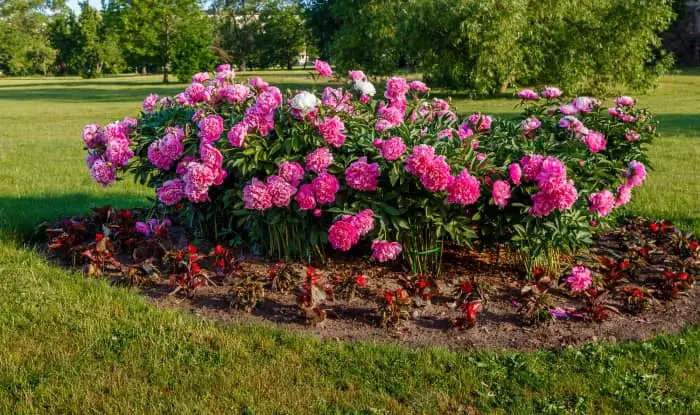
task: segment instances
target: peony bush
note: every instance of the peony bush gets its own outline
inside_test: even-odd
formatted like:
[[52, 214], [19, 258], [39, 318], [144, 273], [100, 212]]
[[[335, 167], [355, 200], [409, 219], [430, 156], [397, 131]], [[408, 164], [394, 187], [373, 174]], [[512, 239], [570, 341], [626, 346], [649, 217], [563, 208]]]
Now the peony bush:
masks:
[[[389, 77], [382, 93], [361, 71], [349, 71], [347, 87], [327, 87], [321, 91], [281, 91], [258, 77], [240, 83], [229, 66], [220, 64], [215, 74], [197, 73], [189, 86], [175, 97], [148, 96], [137, 119], [129, 118], [103, 126], [89, 125], [82, 130], [89, 171], [96, 182], [106, 187], [130, 170], [137, 180], [154, 188], [158, 203], [164, 207], [169, 217], [191, 227], [199, 236], [248, 246], [253, 251], [277, 257], [309, 258], [326, 256], [328, 246], [339, 251], [366, 254], [378, 262], [403, 260], [417, 273], [438, 273], [444, 244], [506, 246], [519, 253], [528, 272], [536, 260], [553, 252], [569, 252], [590, 243], [593, 230], [610, 222], [645, 178], [648, 161], [643, 149], [656, 135], [653, 117], [630, 97], [620, 97], [608, 108], [591, 97], [566, 98], [558, 87], [519, 91], [524, 111], [515, 119], [498, 119], [479, 112], [460, 118], [447, 99], [429, 98], [430, 90], [423, 82]], [[318, 60], [315, 67], [320, 77], [334, 76], [331, 66]]]

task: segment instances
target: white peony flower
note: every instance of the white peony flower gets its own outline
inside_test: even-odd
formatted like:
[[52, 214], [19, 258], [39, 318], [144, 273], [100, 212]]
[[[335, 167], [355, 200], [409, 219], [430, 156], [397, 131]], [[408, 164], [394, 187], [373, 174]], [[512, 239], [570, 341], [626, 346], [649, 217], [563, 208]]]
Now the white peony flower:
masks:
[[291, 102], [291, 107], [297, 110], [300, 110], [304, 115], [312, 111], [318, 106], [319, 102], [315, 95], [307, 91], [303, 91], [294, 96]]
[[371, 82], [363, 80], [359, 80], [354, 82], [354, 89], [358, 90], [362, 95], [370, 96], [370, 97], [375, 95], [376, 94], [376, 90], [374, 86]]

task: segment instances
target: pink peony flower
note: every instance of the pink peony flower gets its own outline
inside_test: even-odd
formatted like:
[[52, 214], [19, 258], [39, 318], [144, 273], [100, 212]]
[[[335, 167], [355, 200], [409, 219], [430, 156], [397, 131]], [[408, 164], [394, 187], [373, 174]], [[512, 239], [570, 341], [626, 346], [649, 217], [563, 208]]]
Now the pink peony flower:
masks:
[[606, 149], [606, 144], [607, 142], [605, 136], [601, 133], [593, 130], [589, 130], [588, 134], [582, 138], [583, 141], [588, 147], [591, 152], [596, 153]]
[[334, 175], [324, 172], [317, 177], [313, 179], [311, 184], [316, 201], [321, 204], [331, 203], [335, 201], [336, 194], [339, 189], [339, 184], [337, 179]]
[[248, 126], [243, 122], [239, 122], [232, 127], [227, 134], [227, 137], [231, 146], [236, 147], [243, 147], [245, 144], [245, 140], [247, 136], [248, 132]]
[[82, 136], [83, 140], [87, 147], [91, 149], [103, 143], [102, 140], [102, 135], [100, 132], [100, 126], [96, 124], [88, 124], [83, 128], [82, 132]]
[[578, 112], [591, 113], [598, 105], [599, 107], [599, 102], [595, 99], [590, 97], [582, 96], [583, 97], [578, 97], [571, 103], [576, 110]]
[[378, 179], [381, 175], [378, 163], [373, 163], [369, 164], [366, 157], [362, 157], [357, 161], [354, 162], [346, 169], [345, 174], [346, 182], [349, 188], [361, 191], [376, 191]]
[[584, 125], [580, 120], [573, 116], [568, 115], [559, 120], [559, 127], [566, 129], [575, 133], [584, 135], [588, 133], [588, 131]]
[[210, 80], [210, 74], [207, 72], [199, 72], [201, 73], [197, 73], [192, 76], [192, 82], [195, 83], [204, 84], [208, 81]]
[[507, 205], [509, 200], [511, 196], [510, 186], [508, 182], [504, 180], [498, 180], [493, 183], [492, 190], [492, 195], [494, 202], [497, 206], [503, 207]]
[[627, 183], [632, 186], [641, 186], [646, 178], [647, 173], [644, 164], [634, 160], [630, 162], [629, 167], [627, 171], [623, 176], [628, 178]]
[[467, 169], [465, 169], [451, 181], [447, 187], [447, 191], [448, 195], [445, 201], [449, 204], [457, 204], [465, 206], [475, 203], [480, 196], [480, 184], [477, 178], [471, 175], [470, 174]]
[[136, 233], [140, 233], [144, 236], [150, 236], [151, 232], [151, 227], [147, 223], [139, 221], [135, 223], [135, 225], [134, 229]]
[[483, 115], [479, 112], [469, 115], [468, 120], [474, 128], [477, 131], [481, 132], [490, 129], [492, 121], [491, 117], [487, 115]]
[[540, 171], [541, 166], [544, 159], [544, 157], [540, 155], [527, 155], [522, 158], [520, 162], [525, 179], [530, 180], [535, 180]]
[[345, 134], [345, 126], [338, 116], [334, 116], [324, 120], [317, 125], [319, 132], [323, 137], [326, 144], [335, 146], [336, 147], [340, 147], [344, 143], [346, 138]]
[[231, 70], [231, 65], [229, 64], [218, 64], [216, 68], [216, 72], [219, 73], [229, 71]]
[[121, 168], [126, 167], [129, 161], [135, 155], [129, 147], [130, 142], [128, 138], [122, 137], [114, 138], [108, 141], [105, 153], [105, 157], [107, 161], [117, 168]]
[[211, 99], [211, 95], [209, 91], [203, 84], [199, 83], [192, 83], [185, 91], [186, 102], [189, 104], [196, 104], [202, 102], [207, 102]]
[[357, 70], [352, 70], [348, 72], [348, 74], [349, 78], [353, 81], [355, 81], [366, 80], [366, 76], [363, 71]]
[[142, 104], [142, 107], [145, 113], [151, 113], [153, 112], [158, 101], [158, 95], [154, 94], [149, 94], [144, 100]]
[[184, 146], [176, 134], [166, 134], [162, 139], [154, 141], [148, 148], [147, 155], [150, 162], [159, 169], [169, 170], [173, 162], [177, 161], [182, 155], [184, 151]]
[[338, 112], [343, 112], [352, 113], [354, 109], [350, 103], [353, 95], [349, 92], [344, 92], [342, 88], [334, 89], [327, 86], [323, 91], [321, 104]]
[[265, 211], [273, 206], [273, 199], [268, 186], [263, 182], [254, 177], [251, 183], [245, 186], [243, 192], [243, 199], [245, 203], [245, 208], [253, 210]]
[[246, 101], [251, 94], [250, 89], [248, 86], [241, 84], [232, 84], [224, 87], [218, 90], [218, 95], [222, 98], [226, 100], [229, 104], [233, 104], [242, 103]]
[[403, 100], [410, 87], [406, 80], [400, 77], [392, 77], [387, 80], [386, 85], [385, 98], [386, 98], [392, 101]]
[[216, 175], [212, 168], [202, 163], [192, 162], [187, 165], [186, 171], [182, 179], [185, 184], [185, 195], [192, 203], [201, 203], [209, 200], [208, 191], [210, 186], [213, 185], [216, 179]]
[[597, 213], [598, 217], [603, 217], [608, 215], [612, 211], [615, 206], [615, 197], [611, 191], [607, 190], [603, 190], [599, 192], [591, 194], [589, 197], [589, 211]]
[[248, 83], [250, 86], [256, 89], [260, 92], [267, 90], [269, 88], [269, 84], [262, 79], [261, 77], [257, 76], [252, 78], [251, 78]]
[[114, 166], [102, 159], [98, 159], [94, 161], [90, 170], [91, 175], [94, 181], [100, 184], [105, 188], [116, 180], [116, 170]]
[[320, 60], [316, 59], [318, 60], [315, 60], [314, 65], [316, 72], [321, 76], [326, 77], [330, 77], [334, 74], [330, 66], [327, 62]]
[[570, 116], [575, 115], [577, 111], [575, 107], [570, 104], [566, 104], [561, 106], [558, 109], [560, 113], [566, 116]]
[[590, 270], [586, 268], [581, 266], [577, 266], [572, 269], [569, 277], [565, 280], [568, 285], [573, 292], [580, 292], [584, 291], [590, 287], [592, 283], [591, 272]]
[[425, 83], [416, 80], [409, 83], [409, 86], [410, 90], [414, 90], [420, 93], [427, 93], [430, 89]]
[[316, 202], [312, 185], [308, 184], [303, 184], [298, 190], [294, 198], [298, 204], [301, 210], [310, 210], [316, 208]]
[[520, 127], [521, 130], [526, 133], [531, 132], [537, 129], [541, 126], [541, 121], [537, 118], [535, 116], [531, 116], [521, 122]]
[[518, 92], [518, 97], [523, 100], [537, 100], [539, 99], [539, 95], [534, 91], [530, 89], [525, 89]]
[[215, 115], [210, 115], [199, 121], [198, 125], [199, 131], [198, 135], [202, 140], [203, 142], [210, 143], [217, 141], [220, 137], [223, 132], [224, 128], [223, 123], [223, 119], [221, 116], [214, 114]]
[[625, 135], [625, 139], [630, 142], [635, 142], [639, 140], [641, 135], [634, 130], [628, 130]]
[[165, 182], [162, 186], [157, 189], [157, 194], [158, 200], [166, 205], [170, 206], [174, 205], [178, 203], [185, 198], [185, 183], [180, 179], [174, 179]]
[[522, 172], [521, 166], [517, 163], [513, 163], [508, 166], [508, 168], [509, 176], [512, 183], [517, 186], [521, 184]]
[[633, 187], [632, 185], [626, 183], [618, 187], [618, 192], [615, 199], [615, 207], [626, 205], [631, 199], [631, 194]]
[[394, 125], [389, 121], [385, 119], [378, 119], [375, 124], [375, 130], [380, 133], [381, 133], [393, 127]]
[[333, 157], [329, 149], [325, 147], [321, 147], [308, 154], [305, 159], [306, 166], [306, 170], [314, 172], [318, 174], [325, 172], [328, 167], [333, 163]]
[[296, 193], [296, 188], [281, 177], [276, 175], [272, 175], [267, 178], [267, 189], [273, 204], [278, 207], [287, 207], [291, 201], [292, 196]]
[[392, 242], [384, 240], [376, 240], [372, 242], [372, 258], [379, 262], [385, 262], [397, 259], [402, 251], [402, 245], [398, 242]]
[[425, 173], [435, 157], [435, 150], [433, 147], [426, 144], [421, 144], [414, 147], [411, 154], [405, 158], [405, 171], [415, 176], [419, 176]]
[[551, 192], [566, 182], [567, 176], [566, 165], [555, 157], [548, 157], [542, 161], [539, 171], [535, 179], [536, 179], [539, 189], [547, 192]]
[[616, 106], [629, 107], [634, 106], [635, 104], [635, 99], [629, 96], [622, 96], [617, 98], [614, 102]]
[[396, 136], [389, 139], [385, 141], [380, 141], [377, 146], [379, 147], [382, 157], [387, 160], [392, 161], [398, 160], [402, 155], [406, 152], [407, 148], [403, 141], [401, 137]]
[[299, 163], [295, 162], [286, 161], [278, 165], [278, 174], [293, 186], [297, 187], [303, 178], [305, 173], [303, 167]]
[[444, 156], [437, 156], [432, 159], [425, 172], [419, 176], [421, 183], [425, 189], [432, 192], [436, 192], [444, 190], [449, 185], [452, 180], [451, 173], [451, 169]]
[[558, 88], [549, 86], [544, 88], [541, 92], [541, 94], [544, 98], [549, 99], [554, 99], [559, 97], [562, 95], [562, 91]]
[[360, 232], [352, 224], [344, 220], [339, 220], [332, 224], [329, 229], [328, 240], [334, 248], [343, 251], [348, 251], [360, 240]]
[[462, 140], [463, 140], [474, 135], [474, 132], [467, 122], [463, 122], [465, 123], [461, 124], [458, 130], [458, 137]]
[[364, 236], [374, 229], [374, 212], [370, 209], [365, 209], [356, 214], [343, 217], [343, 220], [346, 220], [356, 228], [360, 234], [360, 236]]

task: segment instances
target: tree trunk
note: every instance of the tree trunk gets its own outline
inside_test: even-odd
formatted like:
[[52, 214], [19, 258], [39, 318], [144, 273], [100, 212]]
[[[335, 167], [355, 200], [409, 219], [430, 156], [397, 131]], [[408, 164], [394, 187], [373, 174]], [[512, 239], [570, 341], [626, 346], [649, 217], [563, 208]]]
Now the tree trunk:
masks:
[[163, 68], [163, 83], [169, 83], [169, 71], [167, 63]]

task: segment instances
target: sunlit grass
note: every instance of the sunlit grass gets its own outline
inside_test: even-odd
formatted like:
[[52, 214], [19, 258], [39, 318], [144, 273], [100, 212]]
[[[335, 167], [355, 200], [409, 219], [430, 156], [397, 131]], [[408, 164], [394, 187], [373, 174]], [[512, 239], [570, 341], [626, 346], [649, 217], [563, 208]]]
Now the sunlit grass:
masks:
[[[0, 79], [0, 340], [0, 413], [417, 413], [458, 413], [462, 412], [535, 413], [700, 413], [700, 328], [691, 328], [679, 335], [659, 337], [650, 342], [533, 353], [451, 352], [435, 349], [409, 350], [394, 346], [369, 343], [338, 343], [259, 326], [224, 326], [177, 311], [154, 308], [138, 294], [81, 277], [51, 265], [23, 242], [37, 223], [86, 211], [91, 206], [110, 204], [124, 208], [145, 203], [152, 192], [126, 180], [105, 191], [89, 179], [79, 134], [84, 123], [105, 123], [138, 113], [141, 99], [153, 90], [162, 95], [177, 93], [184, 85], [161, 85], [158, 77], [135, 76], [92, 80], [71, 79]], [[661, 119], [662, 138], [650, 149], [655, 168], [643, 190], [634, 192], [633, 213], [672, 220], [700, 232], [700, 114], [700, 75], [667, 76], [658, 90], [640, 98], [641, 105], [650, 107]], [[515, 113], [516, 100], [508, 99], [467, 100], [454, 99], [460, 112]], [[320, 87], [301, 70], [260, 73], [270, 82], [290, 89]]]

